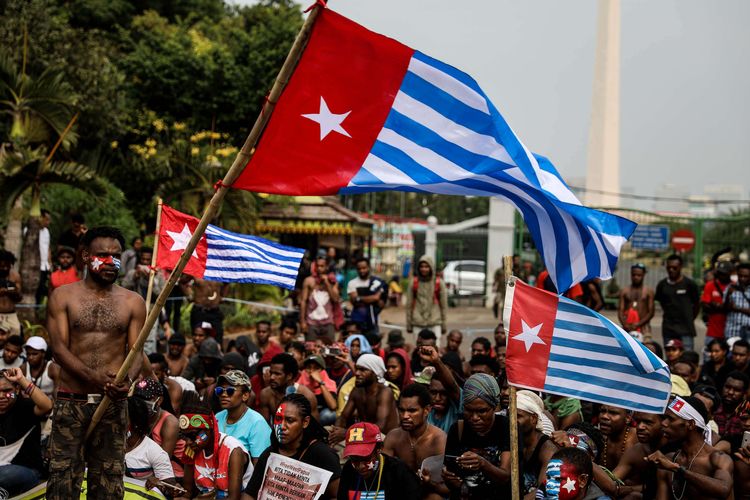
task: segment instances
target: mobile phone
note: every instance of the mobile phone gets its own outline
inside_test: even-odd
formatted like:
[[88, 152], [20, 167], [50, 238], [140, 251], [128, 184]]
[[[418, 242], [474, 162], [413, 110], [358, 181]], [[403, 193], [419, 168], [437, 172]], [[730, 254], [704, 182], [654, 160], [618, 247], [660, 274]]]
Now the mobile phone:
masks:
[[743, 438], [741, 444], [741, 448], [746, 448], [744, 447], [750, 446], [750, 431], [744, 431], [743, 436]]
[[454, 474], [459, 475], [464, 475], [465, 473], [464, 469], [457, 463], [458, 456], [448, 455], [444, 455], [444, 465], [446, 469]]
[[331, 356], [337, 356], [341, 355], [341, 349], [334, 347], [329, 347], [327, 350], [327, 354]]
[[186, 490], [178, 485], [174, 485], [160, 480], [155, 484], [159, 489], [171, 495], [171, 496], [184, 495], [188, 493]]

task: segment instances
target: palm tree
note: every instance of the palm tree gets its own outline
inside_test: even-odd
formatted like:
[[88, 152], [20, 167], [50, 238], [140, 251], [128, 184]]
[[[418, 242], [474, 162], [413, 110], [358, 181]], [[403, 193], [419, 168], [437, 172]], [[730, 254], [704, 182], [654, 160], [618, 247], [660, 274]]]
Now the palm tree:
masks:
[[0, 146], [0, 191], [5, 195], [0, 204], [0, 220], [9, 220], [5, 241], [6, 248], [18, 250], [21, 245], [17, 239], [20, 235], [22, 198], [29, 192], [31, 198], [30, 217], [21, 252], [21, 273], [24, 284], [24, 302], [32, 302], [38, 284], [40, 259], [38, 244], [42, 189], [44, 185], [54, 183], [69, 184], [94, 194], [103, 194], [106, 186], [93, 169], [73, 161], [52, 161], [53, 157], [59, 149], [67, 150], [77, 139], [73, 126], [77, 118], [73, 113], [75, 97], [64, 83], [62, 73], [46, 70], [37, 77], [32, 77], [17, 69], [6, 55], [0, 53], [0, 115], [10, 116], [10, 125], [6, 140]]

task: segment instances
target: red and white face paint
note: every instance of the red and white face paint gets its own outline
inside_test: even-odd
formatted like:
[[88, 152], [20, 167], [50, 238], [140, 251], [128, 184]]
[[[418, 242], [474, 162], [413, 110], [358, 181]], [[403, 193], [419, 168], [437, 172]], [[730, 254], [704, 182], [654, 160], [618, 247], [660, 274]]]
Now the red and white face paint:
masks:
[[286, 415], [287, 403], [283, 403], [278, 407], [274, 416], [273, 425], [273, 430], [276, 437], [279, 442], [281, 442], [283, 433], [283, 424]]
[[89, 267], [91, 271], [97, 273], [97, 274], [102, 272], [105, 265], [114, 266], [117, 271], [119, 271], [121, 267], [121, 263], [120, 259], [115, 258], [111, 256], [102, 257], [96, 256], [91, 258]]
[[558, 459], [549, 460], [546, 473], [546, 481], [544, 485], [544, 498], [550, 500], [571, 500], [577, 498], [585, 486], [586, 481], [585, 477], [582, 478], [575, 466], [569, 463], [564, 463]]

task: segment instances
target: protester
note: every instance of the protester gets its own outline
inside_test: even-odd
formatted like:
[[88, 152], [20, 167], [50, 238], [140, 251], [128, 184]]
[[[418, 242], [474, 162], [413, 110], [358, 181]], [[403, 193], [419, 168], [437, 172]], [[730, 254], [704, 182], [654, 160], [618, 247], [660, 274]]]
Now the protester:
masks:
[[252, 394], [250, 380], [246, 374], [239, 370], [232, 370], [223, 375], [219, 376], [215, 392], [219, 398], [222, 410], [216, 414], [219, 431], [235, 438], [240, 441], [250, 457], [251, 463], [248, 467], [252, 468], [257, 463], [260, 456], [271, 445], [271, 428], [260, 414], [247, 406], [252, 399]]
[[148, 486], [156, 486], [164, 494], [169, 494], [174, 491], [155, 483], [162, 481], [173, 485], [177, 484], [168, 453], [149, 437], [149, 410], [146, 401], [138, 397], [128, 398], [128, 431], [125, 444], [125, 472], [128, 477], [146, 481]]
[[671, 368], [684, 353], [685, 352], [684, 345], [682, 341], [678, 339], [670, 339], [665, 345], [664, 347], [666, 359], [665, 360], [670, 368]]
[[731, 348], [731, 360], [733, 367], [733, 371], [739, 371], [747, 375], [750, 375], [750, 342], [743, 339], [733, 341]]
[[602, 452], [600, 464], [607, 469], [613, 470], [617, 465], [627, 449], [633, 446], [638, 442], [636, 434], [631, 425], [631, 416], [630, 412], [622, 408], [610, 405], [601, 405], [599, 413], [599, 427], [604, 437], [604, 448]]
[[522, 438], [522, 444], [521, 451], [523, 476], [522, 478], [524, 495], [532, 493], [544, 482], [546, 476], [547, 464], [557, 449], [554, 443], [544, 432], [544, 406], [540, 397], [529, 390], [521, 390], [516, 393], [517, 397], [517, 414], [518, 428]]
[[357, 359], [355, 372], [356, 388], [352, 391], [340, 416], [337, 417], [336, 424], [330, 432], [329, 441], [333, 445], [343, 439], [346, 429], [354, 420], [355, 412], [359, 421], [373, 423], [385, 434], [398, 426], [398, 415], [393, 392], [386, 383], [385, 376], [385, 366], [381, 358], [373, 354], [364, 354]]
[[299, 393], [306, 397], [310, 402], [312, 410], [312, 414], [317, 420], [318, 414], [317, 399], [313, 393], [306, 387], [296, 382], [299, 374], [299, 368], [295, 359], [289, 353], [281, 353], [274, 356], [270, 363], [270, 375], [269, 386], [264, 388], [261, 392], [259, 412], [267, 422], [272, 423], [274, 411], [278, 408], [284, 396], [291, 393]]
[[240, 441], [219, 431], [217, 422], [207, 405], [199, 400], [197, 395], [183, 402], [182, 413], [179, 418], [181, 436], [186, 442], [186, 455], [194, 462], [185, 464], [184, 475], [184, 487], [187, 491], [186, 498], [194, 498], [194, 493], [201, 495], [213, 494], [217, 498], [226, 498], [232, 500], [240, 500], [243, 489], [248, 485], [252, 472], [248, 455]]
[[731, 338], [738, 337], [746, 341], [750, 341], [750, 264], [746, 263], [742, 263], [737, 266], [737, 283], [729, 285], [725, 292], [725, 296], [727, 313], [725, 331], [725, 338]]
[[420, 352], [423, 347], [435, 347], [437, 350], [437, 337], [431, 330], [423, 329], [417, 334], [416, 347], [411, 357], [411, 371], [416, 377], [427, 366], [420, 355]]
[[460, 358], [463, 363], [464, 359], [461, 353], [461, 346], [463, 339], [463, 335], [460, 330], [454, 329], [449, 332], [446, 338], [446, 344], [445, 348], [440, 353], [445, 354], [448, 352], [453, 352], [458, 353]]
[[259, 320], [255, 326], [255, 337], [257, 346], [261, 353], [261, 357], [270, 350], [273, 353], [272, 356], [279, 353], [283, 352], [283, 350], [277, 342], [271, 339], [271, 325], [269, 321], [265, 320]]
[[592, 485], [593, 471], [592, 461], [589, 455], [583, 450], [573, 447], [567, 447], [559, 450], [552, 456], [546, 467], [544, 483], [537, 498], [553, 500], [561, 499], [570, 500], [582, 500], [586, 498], [598, 498], [591, 495], [590, 489]]
[[61, 247], [57, 252], [56, 258], [58, 268], [51, 273], [50, 278], [50, 293], [54, 290], [64, 285], [80, 281], [78, 270], [75, 266], [75, 250], [69, 247]]
[[184, 378], [193, 382], [199, 392], [214, 383], [219, 373], [220, 366], [223, 356], [216, 340], [210, 337], [202, 341], [197, 354], [191, 357], [187, 366], [182, 374]]
[[583, 422], [583, 417], [581, 401], [575, 398], [549, 394], [545, 399], [545, 407], [551, 414], [555, 418], [557, 423], [556, 428], [561, 429], [565, 429], [576, 423]]
[[727, 316], [727, 312], [725, 304], [724, 294], [731, 281], [731, 276], [733, 269], [732, 263], [727, 261], [721, 261], [716, 264], [713, 279], [706, 281], [701, 297], [701, 306], [706, 320], [707, 328], [705, 342], [708, 346], [714, 339], [724, 339], [724, 334]]
[[681, 340], [682, 344], [689, 350], [693, 350], [693, 340], [696, 334], [694, 322], [699, 310], [700, 302], [700, 297], [698, 288], [694, 281], [682, 274], [683, 259], [678, 255], [674, 254], [667, 257], [666, 262], [667, 277], [660, 281], [657, 285], [654, 299], [659, 302], [663, 310], [662, 335], [665, 341], [673, 340]]
[[729, 348], [727, 342], [722, 338], [714, 338], [707, 344], [708, 355], [708, 359], [703, 365], [701, 371], [701, 378], [710, 378], [716, 387], [723, 387], [724, 383], [729, 372], [734, 369], [727, 359], [727, 356]]
[[734, 371], [728, 375], [722, 390], [722, 404], [713, 414], [715, 420], [718, 426], [720, 435], [725, 438], [732, 438], [733, 436], [742, 434], [742, 423], [735, 411], [737, 407], [741, 404], [746, 397], [747, 391], [750, 384], [750, 379], [745, 373]]
[[426, 381], [432, 398], [432, 406], [428, 416], [428, 422], [447, 433], [459, 418], [462, 412], [462, 395], [461, 390], [451, 370], [441, 359], [436, 348], [432, 346], [424, 346], [418, 351], [423, 362], [435, 373]]
[[[142, 357], [136, 356], [124, 381], [118, 384], [114, 383], [115, 374], [121, 367], [145, 320], [145, 303], [139, 295], [114, 284], [118, 276], [124, 238], [118, 229], [100, 226], [87, 231], [82, 240], [82, 257], [87, 269], [86, 279], [56, 290], [49, 296], [47, 325], [55, 360], [61, 367], [49, 448], [51, 458], [47, 494], [48, 498], [75, 498], [79, 496], [85, 465], [87, 469], [88, 494], [94, 498], [122, 498], [124, 493], [123, 472], [126, 419], [126, 396], [132, 381], [141, 371]], [[109, 411], [104, 414], [86, 442], [85, 435], [96, 407], [103, 393], [111, 399]]]
[[385, 305], [385, 301], [387, 297], [387, 288], [385, 283], [378, 277], [371, 275], [369, 260], [363, 257], [356, 260], [357, 277], [349, 281], [347, 285], [347, 295], [352, 305], [351, 320], [359, 325], [362, 333], [379, 333], [378, 320], [380, 312]]
[[192, 326], [191, 344], [187, 345], [184, 353], [189, 359], [198, 353], [201, 343], [210, 336], [208, 332], [213, 332], [211, 324], [207, 322], [203, 322]]
[[413, 378], [408, 355], [404, 349], [396, 348], [388, 353], [385, 360], [386, 370], [385, 379], [397, 386], [401, 390], [406, 386], [413, 382]]
[[480, 354], [472, 357], [469, 361], [469, 374], [472, 375], [478, 373], [484, 373], [496, 377], [500, 374], [500, 367], [496, 360], [489, 356]]
[[152, 353], [147, 356], [151, 367], [151, 374], [161, 385], [161, 398], [159, 406], [168, 412], [174, 415], [179, 414], [179, 410], [182, 398], [183, 392], [187, 390], [195, 391], [195, 385], [181, 377], [174, 377], [170, 375], [171, 373], [165, 356], [159, 353]]
[[271, 453], [276, 453], [289, 458], [324, 469], [332, 473], [331, 477], [323, 497], [328, 499], [337, 498], [341, 469], [337, 455], [326, 443], [328, 436], [326, 431], [312, 416], [312, 409], [308, 400], [300, 394], [290, 394], [281, 399], [281, 403], [274, 413], [273, 430], [270, 434], [270, 446], [260, 455], [252, 476], [244, 492], [253, 500], [257, 498], [267, 469], [267, 462]]
[[23, 348], [23, 341], [19, 335], [11, 335], [6, 342], [0, 360], [0, 369], [15, 368], [19, 368], [23, 366], [24, 362], [21, 356]]
[[[400, 459], [416, 474], [421, 470], [423, 461], [429, 457], [439, 456], [444, 453], [446, 441], [446, 433], [427, 422], [427, 416], [431, 409], [431, 396], [429, 390], [422, 384], [412, 384], [405, 387], [400, 396], [398, 403], [398, 411], [400, 419], [400, 426], [390, 431], [385, 438], [383, 453]], [[444, 486], [437, 492], [448, 493]]]
[[387, 342], [387, 352], [390, 352], [396, 349], [401, 349], [407, 353], [411, 352], [413, 347], [406, 343], [403, 333], [400, 329], [394, 329], [389, 332]]
[[406, 331], [412, 333], [415, 327], [420, 330], [427, 329], [435, 333], [438, 343], [442, 333], [447, 332], [446, 319], [448, 306], [447, 299], [447, 289], [437, 272], [432, 258], [425, 255], [419, 259], [416, 272], [408, 287], [406, 307]]
[[0, 439], [2, 443], [0, 450], [0, 486], [11, 496], [20, 494], [35, 486], [45, 474], [45, 467], [42, 460], [41, 439], [41, 423], [44, 417], [52, 408], [52, 401], [35, 384], [25, 377], [19, 368], [8, 368], [0, 376]]
[[77, 252], [82, 239], [88, 229], [85, 225], [85, 218], [80, 214], [75, 213], [71, 215], [70, 223], [71, 227], [59, 235], [57, 243], [59, 248], [65, 246], [75, 249]]
[[445, 452], [446, 460], [443, 472], [443, 479], [452, 492], [451, 497], [459, 493], [463, 497], [482, 499], [486, 498], [507, 497], [510, 493], [510, 439], [508, 418], [494, 413], [499, 403], [500, 389], [495, 379], [487, 374], [476, 374], [468, 378], [463, 389], [463, 420], [458, 420], [451, 428], [448, 434]]
[[285, 351], [292, 341], [297, 340], [297, 323], [291, 319], [286, 318], [280, 324], [276, 341], [283, 352]]
[[632, 264], [630, 271], [631, 284], [623, 288], [620, 293], [618, 305], [618, 318], [624, 330], [628, 332], [637, 331], [645, 335], [650, 335], [651, 331], [651, 327], [650, 322], [653, 317], [655, 312], [654, 301], [654, 290], [643, 283], [647, 271], [646, 266], [640, 263]]
[[131, 271], [135, 269], [138, 264], [139, 259], [138, 257], [143, 245], [143, 240], [139, 235], [131, 239], [131, 247], [123, 251], [121, 260], [122, 264], [121, 274], [126, 275]]
[[406, 464], [397, 458], [389, 456], [383, 453], [383, 443], [379, 428], [374, 424], [367, 422], [361, 422], [353, 425], [346, 430], [346, 442], [343, 455], [348, 459], [342, 470], [337, 499], [341, 500], [362, 499], [368, 498], [388, 500], [420, 498], [420, 485], [419, 480]]
[[316, 397], [318, 411], [320, 416], [319, 421], [323, 426], [335, 424], [337, 414], [337, 389], [336, 384], [328, 375], [326, 371], [326, 363], [322, 356], [316, 355], [311, 355], [304, 359], [303, 364], [303, 369], [298, 380], [298, 383], [308, 388]]
[[311, 275], [304, 279], [300, 301], [300, 327], [305, 336], [306, 340], [311, 341], [323, 335], [335, 341], [334, 308], [340, 299], [338, 284], [334, 273], [329, 273], [326, 252], [320, 249], [315, 261], [311, 267]]
[[11, 335], [21, 335], [21, 325], [16, 310], [16, 304], [22, 300], [22, 280], [20, 274], [11, 267], [16, 263], [16, 256], [9, 251], [0, 249], [0, 323], [4, 324]]
[[372, 348], [369, 342], [365, 336], [361, 334], [352, 334], [345, 339], [345, 346], [349, 351], [351, 357], [354, 362], [363, 354], [372, 354]]
[[170, 336], [167, 342], [167, 353], [165, 357], [169, 367], [169, 373], [174, 376], [181, 376], [188, 364], [189, 360], [185, 353], [186, 340], [182, 334], [175, 333]]
[[186, 284], [185, 288], [187, 296], [193, 303], [190, 316], [190, 324], [194, 325], [206, 322], [210, 323], [215, 334], [215, 338], [219, 345], [222, 346], [223, 338], [223, 321], [224, 317], [223, 313], [219, 307], [224, 296], [228, 294], [229, 284], [205, 280], [197, 278], [193, 278], [193, 280]]
[[678, 446], [678, 450], [669, 458], [660, 451], [654, 451], [647, 459], [659, 468], [657, 498], [667, 498], [671, 496], [678, 498], [727, 498], [732, 493], [733, 479], [733, 466], [731, 458], [725, 454], [714, 449], [707, 441], [710, 436], [707, 430], [706, 421], [707, 414], [704, 406], [698, 399], [690, 397], [684, 398], [677, 397], [669, 404], [663, 426], [664, 435], [668, 442]]
[[26, 356], [26, 362], [23, 370], [25, 377], [33, 383], [49, 397], [53, 399], [55, 386], [55, 381], [59, 376], [59, 366], [51, 360], [47, 360], [46, 356], [48, 348], [47, 342], [41, 336], [33, 336], [28, 339], [24, 345]]

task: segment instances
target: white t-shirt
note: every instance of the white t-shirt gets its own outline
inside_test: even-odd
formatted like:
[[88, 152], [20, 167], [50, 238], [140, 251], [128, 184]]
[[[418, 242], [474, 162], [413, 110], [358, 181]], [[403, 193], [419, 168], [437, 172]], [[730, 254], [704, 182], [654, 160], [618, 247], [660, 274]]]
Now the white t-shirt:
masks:
[[39, 230], [39, 240], [40, 262], [40, 271], [50, 271], [49, 257], [50, 237], [49, 231], [46, 227]]
[[144, 437], [140, 444], [130, 451], [126, 453], [125, 458], [127, 475], [136, 479], [146, 479], [153, 476], [160, 480], [163, 480], [175, 477], [169, 455], [157, 444], [150, 437]]
[[2, 357], [4, 350], [0, 350], [0, 369], [17, 368], [19, 368], [23, 365], [24, 361], [20, 355], [13, 363], [9, 364], [6, 363]]

